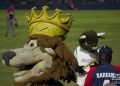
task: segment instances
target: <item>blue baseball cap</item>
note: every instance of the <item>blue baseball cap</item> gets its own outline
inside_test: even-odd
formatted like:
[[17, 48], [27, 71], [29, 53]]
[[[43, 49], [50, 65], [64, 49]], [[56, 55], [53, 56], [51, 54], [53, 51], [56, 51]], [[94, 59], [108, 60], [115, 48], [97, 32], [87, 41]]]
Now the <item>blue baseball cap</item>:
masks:
[[99, 51], [99, 55], [101, 59], [111, 60], [112, 58], [112, 53], [113, 53], [112, 49], [108, 46], [102, 46]]

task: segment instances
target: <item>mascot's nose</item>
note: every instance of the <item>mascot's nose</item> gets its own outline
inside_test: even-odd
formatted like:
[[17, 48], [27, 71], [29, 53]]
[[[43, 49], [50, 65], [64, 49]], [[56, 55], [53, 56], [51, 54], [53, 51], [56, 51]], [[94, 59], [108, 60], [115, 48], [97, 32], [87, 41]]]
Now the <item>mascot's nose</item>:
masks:
[[16, 57], [16, 53], [12, 51], [8, 51], [4, 53], [3, 56], [3, 63], [7, 65], [9, 65], [9, 60], [13, 58], [15, 55]]

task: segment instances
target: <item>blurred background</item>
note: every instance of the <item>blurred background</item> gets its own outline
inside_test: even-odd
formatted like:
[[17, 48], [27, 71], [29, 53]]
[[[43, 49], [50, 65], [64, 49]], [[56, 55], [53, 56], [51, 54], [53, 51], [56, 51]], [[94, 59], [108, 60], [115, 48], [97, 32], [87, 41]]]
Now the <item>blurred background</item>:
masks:
[[10, 3], [14, 4], [16, 9], [29, 9], [34, 6], [37, 6], [35, 7], [40, 8], [44, 5], [47, 5], [51, 8], [49, 9], [53, 9], [57, 7], [57, 8], [64, 9], [120, 9], [120, 0], [0, 0], [0, 9], [3, 9], [10, 5]]

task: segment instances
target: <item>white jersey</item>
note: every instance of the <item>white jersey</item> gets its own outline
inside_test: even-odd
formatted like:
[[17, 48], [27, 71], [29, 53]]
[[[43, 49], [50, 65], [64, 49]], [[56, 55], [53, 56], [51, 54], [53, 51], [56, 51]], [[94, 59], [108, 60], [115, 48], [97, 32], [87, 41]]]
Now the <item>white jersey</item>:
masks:
[[74, 53], [74, 57], [75, 56], [78, 62], [78, 66], [84, 66], [88, 64], [90, 63], [88, 62], [91, 62], [94, 58], [95, 60], [95, 54], [93, 53], [91, 53], [83, 49], [79, 46], [75, 49]]
[[[85, 66], [91, 62], [95, 57], [95, 54], [93, 53], [91, 53], [83, 49], [79, 46], [75, 49], [74, 53], [74, 57], [75, 56], [78, 62], [78, 66]], [[81, 75], [77, 74], [77, 85], [80, 86], [84, 86], [85, 79], [87, 75], [88, 74], [85, 74]], [[85, 72], [88, 72], [90, 70], [90, 66], [89, 66], [83, 70], [87, 71]], [[91, 65], [93, 65], [92, 63]]]

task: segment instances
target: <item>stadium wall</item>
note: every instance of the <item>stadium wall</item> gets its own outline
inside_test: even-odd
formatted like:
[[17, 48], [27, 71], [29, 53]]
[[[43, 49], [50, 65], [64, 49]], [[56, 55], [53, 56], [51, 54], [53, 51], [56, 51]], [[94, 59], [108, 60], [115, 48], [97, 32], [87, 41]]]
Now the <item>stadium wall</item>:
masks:
[[[120, 3], [116, 4], [118, 3], [114, 4], [113, 3], [105, 4], [98, 3], [92, 4], [88, 4], [78, 3], [74, 3], [75, 10], [76, 9], [80, 10], [78, 9], [83, 10], [94, 10], [109, 9], [120, 9]], [[53, 9], [58, 8], [67, 10], [70, 9], [68, 5], [68, 3], [61, 3], [63, 4], [59, 3], [53, 3], [55, 4], [50, 4], [48, 5], [50, 9]], [[30, 9], [35, 6], [39, 9], [44, 5], [36, 4], [32, 4], [22, 5], [18, 4], [20, 5], [15, 4], [15, 8], [18, 9], [25, 9], [23, 10], [28, 9]], [[0, 9], [6, 9], [10, 4], [6, 2], [0, 2]]]

